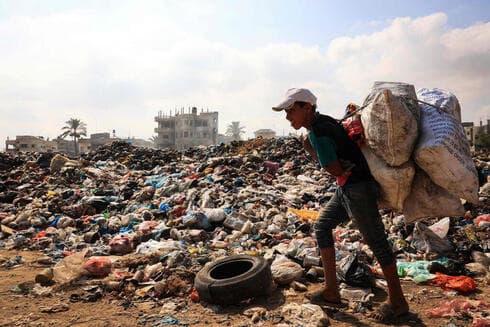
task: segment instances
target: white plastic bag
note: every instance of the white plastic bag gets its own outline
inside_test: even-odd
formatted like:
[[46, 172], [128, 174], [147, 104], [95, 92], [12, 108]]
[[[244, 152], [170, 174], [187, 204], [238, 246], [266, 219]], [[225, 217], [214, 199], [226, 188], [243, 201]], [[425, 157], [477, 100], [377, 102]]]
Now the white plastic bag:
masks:
[[462, 126], [453, 115], [457, 101], [453, 95], [447, 92], [443, 93], [436, 89], [432, 92], [426, 89], [421, 89], [418, 94], [421, 100], [444, 107], [444, 110], [438, 110], [430, 105], [421, 104], [421, 128], [420, 137], [414, 152], [414, 158], [418, 166], [424, 170], [430, 177], [432, 181], [454, 195], [473, 203], [478, 203], [478, 175], [470, 153], [470, 149]]

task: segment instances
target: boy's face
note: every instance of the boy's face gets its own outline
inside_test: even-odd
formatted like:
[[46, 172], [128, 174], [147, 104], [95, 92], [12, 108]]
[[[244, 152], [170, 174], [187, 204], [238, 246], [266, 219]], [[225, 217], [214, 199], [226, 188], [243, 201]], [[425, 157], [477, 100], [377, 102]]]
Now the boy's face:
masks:
[[302, 127], [306, 127], [307, 123], [306, 118], [307, 120], [306, 110], [310, 110], [308, 104], [307, 104], [302, 107], [301, 107], [296, 103], [291, 107], [289, 108], [284, 110], [286, 113], [286, 119], [290, 122], [292, 127], [297, 130], [301, 128]]

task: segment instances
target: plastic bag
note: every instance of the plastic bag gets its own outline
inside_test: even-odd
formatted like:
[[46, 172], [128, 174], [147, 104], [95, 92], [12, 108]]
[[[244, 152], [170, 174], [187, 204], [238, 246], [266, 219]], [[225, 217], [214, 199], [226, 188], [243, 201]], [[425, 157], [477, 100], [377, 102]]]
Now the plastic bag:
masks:
[[337, 276], [340, 281], [344, 282], [349, 285], [353, 286], [364, 287], [369, 287], [374, 285], [374, 277], [372, 272], [369, 266], [365, 263], [359, 260], [357, 253], [352, 254], [344, 258], [339, 262], [339, 266], [337, 270]]
[[489, 307], [489, 305], [483, 301], [478, 301], [472, 300], [465, 298], [457, 298], [450, 301], [441, 301], [437, 307], [427, 311], [428, 315], [432, 317], [449, 317], [457, 315], [461, 312], [466, 312], [475, 311], [479, 309], [484, 309]]
[[71, 255], [66, 257], [61, 261], [54, 266], [53, 271], [53, 280], [56, 282], [61, 284], [70, 283], [78, 279], [83, 276], [86, 271], [82, 267], [82, 265], [85, 260], [85, 257], [89, 249], [85, 249], [80, 252]]
[[417, 92], [418, 97], [424, 101], [445, 108], [442, 110], [438, 110], [431, 106], [423, 104], [420, 106], [421, 116], [421, 127], [420, 136], [414, 152], [414, 158], [418, 166], [422, 168], [430, 177], [432, 181], [454, 195], [467, 200], [472, 203], [478, 203], [478, 174], [471, 156], [470, 149], [463, 127], [453, 113], [458, 102], [455, 96], [448, 92], [436, 89], [422, 89]]
[[110, 273], [112, 269], [112, 261], [107, 257], [92, 257], [87, 260], [87, 261], [83, 263], [82, 267], [88, 272], [90, 276], [99, 277], [105, 277], [110, 274]]
[[271, 268], [272, 276], [275, 282], [280, 285], [287, 285], [296, 280], [302, 277], [303, 273], [303, 268], [298, 264], [294, 262], [288, 260], [284, 257], [279, 257], [272, 263]]
[[447, 253], [452, 251], [452, 246], [448, 240], [441, 238], [428, 227], [422, 223], [417, 222], [414, 229], [413, 236], [412, 246], [418, 250], [427, 253], [435, 253], [442, 254]]
[[437, 285], [445, 289], [452, 289], [461, 292], [465, 293], [475, 291], [476, 287], [474, 280], [470, 277], [464, 276], [451, 276], [436, 272], [436, 277], [429, 282], [432, 284]]

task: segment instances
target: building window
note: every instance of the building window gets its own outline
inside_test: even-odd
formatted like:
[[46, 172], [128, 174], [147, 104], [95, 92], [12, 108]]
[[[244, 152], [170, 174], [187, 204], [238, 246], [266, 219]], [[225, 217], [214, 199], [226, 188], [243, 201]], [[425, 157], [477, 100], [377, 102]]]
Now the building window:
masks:
[[188, 137], [188, 133], [186, 130], [184, 133], [184, 138], [187, 138]]

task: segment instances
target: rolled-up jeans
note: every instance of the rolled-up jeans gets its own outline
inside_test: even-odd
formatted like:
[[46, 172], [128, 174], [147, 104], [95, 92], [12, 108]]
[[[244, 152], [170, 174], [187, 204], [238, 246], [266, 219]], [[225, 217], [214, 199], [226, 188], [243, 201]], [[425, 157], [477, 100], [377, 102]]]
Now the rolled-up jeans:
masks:
[[318, 220], [315, 225], [315, 232], [318, 245], [320, 249], [334, 246], [334, 242], [332, 231], [337, 225], [348, 220], [350, 218], [354, 220], [365, 241], [373, 252], [382, 267], [396, 261], [391, 247], [388, 242], [386, 233], [377, 207], [378, 185], [375, 181], [370, 180], [353, 183], [348, 183], [342, 187], [338, 187], [335, 193], [329, 201], [320, 211]]

